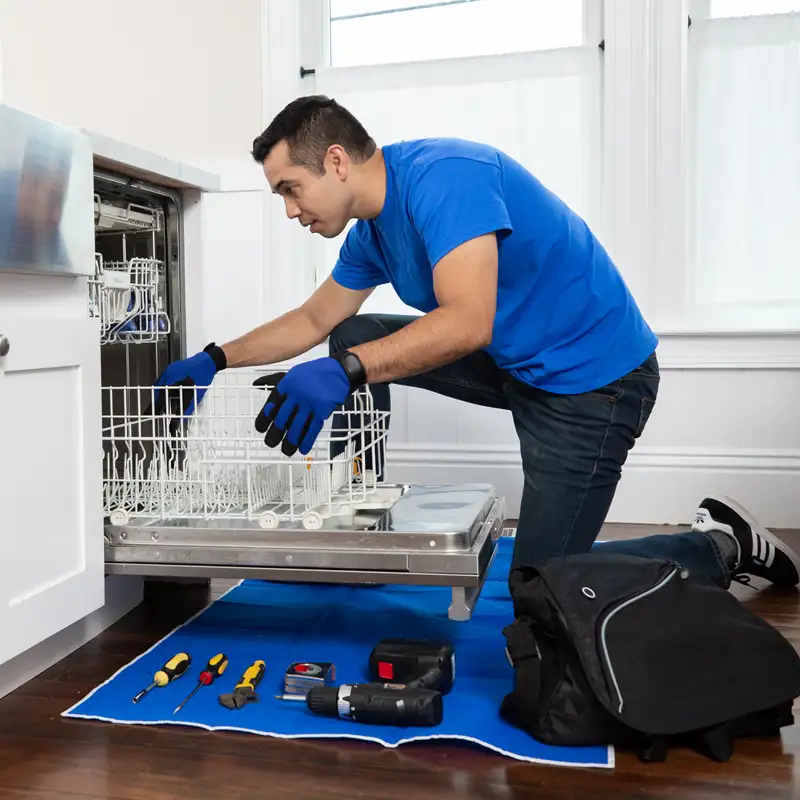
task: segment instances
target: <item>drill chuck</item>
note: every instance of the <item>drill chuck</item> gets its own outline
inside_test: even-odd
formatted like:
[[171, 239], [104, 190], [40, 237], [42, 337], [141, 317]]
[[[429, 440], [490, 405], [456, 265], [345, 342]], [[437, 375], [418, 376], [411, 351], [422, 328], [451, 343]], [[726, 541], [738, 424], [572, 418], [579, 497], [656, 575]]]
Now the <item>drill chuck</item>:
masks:
[[338, 702], [340, 689], [349, 689], [349, 686], [319, 686], [310, 688], [306, 696], [306, 702], [309, 709], [316, 715], [334, 717], [339, 715], [339, 711]]

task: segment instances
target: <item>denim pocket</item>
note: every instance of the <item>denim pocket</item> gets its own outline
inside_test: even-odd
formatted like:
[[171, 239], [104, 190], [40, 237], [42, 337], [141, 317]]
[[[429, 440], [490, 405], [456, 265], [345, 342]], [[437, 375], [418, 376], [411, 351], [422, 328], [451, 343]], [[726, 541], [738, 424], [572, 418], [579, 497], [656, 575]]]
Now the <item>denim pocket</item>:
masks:
[[643, 433], [653, 410], [655, 403], [655, 398], [643, 397], [640, 402], [639, 416], [635, 432], [635, 438], [638, 439]]
[[613, 404], [620, 400], [625, 391], [621, 385], [620, 381], [616, 381], [585, 393], [585, 396], [600, 399]]

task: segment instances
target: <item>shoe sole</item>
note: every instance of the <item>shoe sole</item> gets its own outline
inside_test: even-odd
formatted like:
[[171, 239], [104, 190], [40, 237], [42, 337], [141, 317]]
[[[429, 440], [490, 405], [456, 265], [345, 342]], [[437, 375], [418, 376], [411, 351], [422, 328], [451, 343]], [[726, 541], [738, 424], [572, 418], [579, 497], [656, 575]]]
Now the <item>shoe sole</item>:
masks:
[[725, 495], [709, 495], [709, 498], [725, 504], [731, 508], [744, 519], [757, 534], [769, 542], [779, 551], [786, 555], [795, 567], [797, 579], [793, 585], [800, 583], [800, 557], [793, 551], [791, 547], [764, 527], [740, 504], [735, 500]]

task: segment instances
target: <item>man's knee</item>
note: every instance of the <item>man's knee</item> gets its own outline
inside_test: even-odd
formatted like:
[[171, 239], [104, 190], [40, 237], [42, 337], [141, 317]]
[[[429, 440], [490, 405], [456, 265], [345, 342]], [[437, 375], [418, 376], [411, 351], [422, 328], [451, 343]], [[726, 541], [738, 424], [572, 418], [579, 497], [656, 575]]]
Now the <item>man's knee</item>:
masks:
[[359, 314], [346, 319], [334, 328], [329, 337], [329, 351], [333, 353], [384, 337], [389, 334], [376, 315], [366, 314]]

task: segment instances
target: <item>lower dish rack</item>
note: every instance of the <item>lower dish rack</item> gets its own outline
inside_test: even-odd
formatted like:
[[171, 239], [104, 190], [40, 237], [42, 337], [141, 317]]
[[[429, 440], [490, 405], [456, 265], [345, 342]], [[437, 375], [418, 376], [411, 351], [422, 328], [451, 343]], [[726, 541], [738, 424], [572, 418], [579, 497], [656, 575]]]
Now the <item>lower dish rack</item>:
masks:
[[[287, 457], [277, 448], [268, 448], [253, 424], [272, 387], [252, 385], [262, 372], [235, 369], [220, 374], [212, 386], [192, 388], [193, 398], [202, 398], [191, 415], [154, 413], [157, 387], [104, 387], [104, 509], [112, 524], [123, 525], [137, 517], [167, 520], [248, 520], [265, 529], [277, 529], [282, 522], [299, 523], [307, 530], [320, 530], [324, 520], [335, 516], [352, 518], [356, 510], [381, 505], [374, 471], [366, 467], [376, 462], [387, 435], [387, 412], [375, 411], [370, 391], [363, 389], [353, 395], [349, 408], [336, 415], [337, 427], [327, 424], [310, 454]], [[161, 390], [178, 401], [186, 389]], [[341, 451], [332, 457], [332, 448]]]
[[155, 414], [156, 387], [106, 387], [103, 400], [104, 496], [107, 573], [121, 574], [268, 579], [344, 583], [396, 583], [452, 586], [450, 618], [468, 620], [478, 599], [505, 520], [504, 503], [487, 484], [432, 486], [390, 483], [383, 479], [389, 414], [375, 409], [370, 389], [359, 389], [324, 427], [311, 454], [286, 457], [279, 448], [269, 448], [253, 425], [272, 387], [253, 384], [265, 372], [248, 369], [221, 372], [212, 386], [168, 389], [183, 409], [188, 391], [196, 409], [189, 417], [178, 411]]

